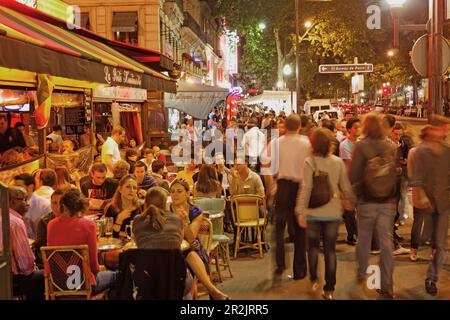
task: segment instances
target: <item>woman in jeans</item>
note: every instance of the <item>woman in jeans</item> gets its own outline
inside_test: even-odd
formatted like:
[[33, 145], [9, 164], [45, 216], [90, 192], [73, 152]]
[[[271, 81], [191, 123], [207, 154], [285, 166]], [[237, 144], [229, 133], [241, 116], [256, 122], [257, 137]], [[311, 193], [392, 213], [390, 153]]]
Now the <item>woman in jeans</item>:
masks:
[[[312, 155], [305, 160], [304, 176], [303, 185], [298, 194], [296, 210], [297, 221], [301, 227], [306, 228], [308, 243], [308, 256], [310, 275], [313, 291], [317, 290], [318, 286], [317, 266], [321, 235], [323, 235], [323, 240], [325, 264], [325, 282], [322, 295], [325, 299], [329, 300], [333, 299], [333, 293], [335, 288], [337, 263], [336, 254], [335, 250], [339, 224], [342, 220], [343, 209], [341, 193], [347, 201], [351, 203], [355, 203], [355, 196], [349, 181], [343, 160], [331, 154], [333, 144], [331, 131], [327, 129], [321, 128], [316, 130], [311, 134]], [[320, 207], [312, 209], [309, 205], [313, 184], [313, 176], [315, 170], [325, 172], [328, 174], [332, 197], [330, 201], [324, 205]]]

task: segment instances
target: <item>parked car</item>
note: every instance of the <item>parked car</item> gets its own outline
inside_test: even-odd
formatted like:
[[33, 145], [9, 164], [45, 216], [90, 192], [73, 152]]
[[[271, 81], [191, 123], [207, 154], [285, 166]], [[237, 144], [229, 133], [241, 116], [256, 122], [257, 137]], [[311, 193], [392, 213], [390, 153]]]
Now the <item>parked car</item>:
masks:
[[342, 121], [344, 117], [342, 111], [338, 110], [334, 110], [328, 109], [330, 110], [324, 110], [316, 111], [313, 115], [313, 119], [317, 124], [322, 119], [325, 112], [327, 112], [328, 115], [330, 119], [337, 119], [340, 121]]
[[384, 113], [385, 109], [383, 105], [375, 105], [374, 111], [376, 112], [383, 113]]

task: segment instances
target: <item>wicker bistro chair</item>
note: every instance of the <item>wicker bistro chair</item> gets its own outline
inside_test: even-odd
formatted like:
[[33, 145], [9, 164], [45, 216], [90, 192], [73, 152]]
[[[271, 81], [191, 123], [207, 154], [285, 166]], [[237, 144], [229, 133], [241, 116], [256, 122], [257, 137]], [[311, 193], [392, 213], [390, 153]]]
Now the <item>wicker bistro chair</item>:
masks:
[[[199, 241], [210, 257], [214, 256], [217, 257], [217, 253], [218, 243], [217, 241], [213, 241], [212, 236], [213, 238], [213, 228], [212, 223], [207, 217], [203, 217], [199, 232], [197, 237]], [[194, 278], [193, 292], [192, 295], [195, 301], [199, 297], [197, 286], [198, 280], [196, 276]], [[203, 292], [200, 294], [203, 295]], [[217, 263], [216, 266], [217, 269]]]
[[[266, 214], [264, 209], [263, 212], [263, 218], [260, 217], [259, 205], [264, 205], [265, 200], [262, 196], [246, 194], [244, 195], [238, 195], [231, 198], [231, 204], [233, 220], [236, 228], [236, 237], [234, 255], [236, 259], [239, 250], [250, 248], [258, 250], [261, 258], [263, 257], [263, 246], [267, 240], [266, 231]], [[251, 231], [256, 231], [257, 239], [257, 243], [251, 243]]]
[[42, 258], [44, 265], [45, 289], [45, 294], [46, 300], [69, 299], [92, 299], [91, 276], [88, 245], [80, 245], [78, 246], [47, 246], [41, 247]]
[[220, 268], [223, 267], [230, 272], [230, 277], [234, 277], [233, 276], [230, 264], [229, 244], [231, 240], [224, 232], [224, 228], [223, 224], [225, 205], [226, 207], [226, 200], [219, 198], [198, 198], [193, 201], [195, 205], [200, 208], [205, 216], [209, 218], [212, 223], [212, 228], [213, 232], [212, 239], [213, 243], [217, 242], [217, 251], [216, 267], [220, 283], [223, 279]]

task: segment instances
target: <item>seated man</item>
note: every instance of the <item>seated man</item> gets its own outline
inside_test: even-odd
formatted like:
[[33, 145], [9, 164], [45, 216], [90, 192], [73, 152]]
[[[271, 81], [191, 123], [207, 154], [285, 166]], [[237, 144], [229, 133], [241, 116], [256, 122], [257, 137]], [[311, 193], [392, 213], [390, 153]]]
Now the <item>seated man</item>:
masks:
[[83, 177], [80, 181], [80, 187], [82, 192], [85, 197], [89, 199], [89, 209], [93, 211], [102, 211], [105, 205], [107, 200], [110, 200], [113, 196], [117, 188], [118, 184], [116, 180], [106, 177], [107, 173], [107, 168], [105, 164], [101, 163], [94, 163], [91, 168], [89, 176]]
[[39, 219], [43, 216], [51, 212], [50, 203], [50, 198], [53, 192], [56, 185], [57, 179], [55, 171], [51, 169], [42, 169], [37, 172], [35, 176], [35, 183], [36, 191], [33, 192], [29, 201], [30, 208], [27, 214], [28, 224], [28, 235], [30, 239], [35, 239], [36, 234], [36, 230]]
[[152, 187], [158, 186], [157, 185], [157, 184], [153, 177], [147, 172], [147, 166], [142, 161], [138, 161], [135, 165], [134, 172], [133, 176], [135, 177], [139, 188], [138, 194], [140, 198], [145, 198], [146, 191]]
[[195, 164], [195, 160], [193, 157], [190, 162], [185, 168], [184, 170], [178, 172], [177, 177], [177, 179], [184, 179], [188, 183], [192, 190], [194, 183], [193, 176], [197, 173], [198, 173], [197, 165]]
[[[258, 195], [265, 198], [265, 190], [261, 178], [258, 174], [248, 168], [248, 163], [241, 163], [240, 164], [238, 160], [236, 165], [235, 163], [235, 168], [231, 170], [231, 176], [232, 176], [229, 190], [232, 197], [236, 195], [241, 195], [245, 194], [252, 195]], [[266, 210], [264, 204], [260, 204], [260, 217], [265, 216]]]
[[230, 185], [230, 192], [232, 196], [236, 195], [247, 194], [258, 195], [265, 198], [265, 192], [263, 184], [260, 176], [256, 173], [250, 170], [247, 163], [237, 163], [234, 169], [231, 170], [232, 179]]
[[168, 191], [169, 191], [169, 182], [163, 178], [164, 168], [165, 168], [164, 163], [160, 160], [154, 160], [152, 164], [152, 176], [155, 180], [158, 186], [162, 187], [163, 188]]
[[[27, 300], [44, 300], [44, 279], [43, 270], [36, 271], [35, 258], [28, 241], [27, 232], [23, 218], [28, 208], [27, 201], [27, 193], [24, 188], [13, 187], [8, 190], [9, 199], [10, 239], [11, 270], [13, 275], [13, 287], [14, 295], [25, 295]], [[0, 251], [4, 249], [2, 241], [3, 237], [1, 227], [0, 230]]]

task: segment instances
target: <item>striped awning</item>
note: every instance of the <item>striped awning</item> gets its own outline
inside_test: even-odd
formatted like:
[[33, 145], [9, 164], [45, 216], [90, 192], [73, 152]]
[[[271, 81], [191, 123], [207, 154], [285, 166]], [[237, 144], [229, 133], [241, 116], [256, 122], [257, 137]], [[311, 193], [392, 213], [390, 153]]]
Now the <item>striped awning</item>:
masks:
[[168, 77], [143, 65], [106, 45], [98, 41], [70, 31], [59, 26], [54, 25], [32, 17], [21, 12], [13, 10], [13, 6], [8, 5], [9, 1], [1, 2], [0, 3], [0, 65], [5, 67], [70, 78], [113, 85], [139, 87], [145, 89], [176, 93], [176, 84]]

